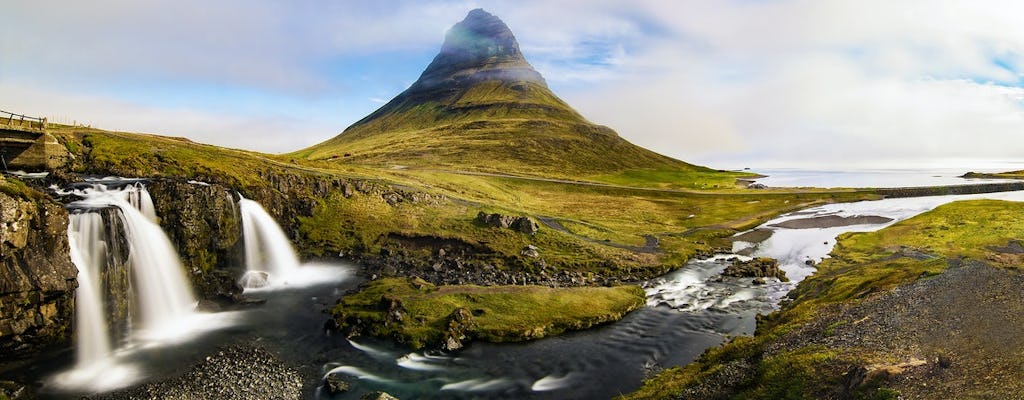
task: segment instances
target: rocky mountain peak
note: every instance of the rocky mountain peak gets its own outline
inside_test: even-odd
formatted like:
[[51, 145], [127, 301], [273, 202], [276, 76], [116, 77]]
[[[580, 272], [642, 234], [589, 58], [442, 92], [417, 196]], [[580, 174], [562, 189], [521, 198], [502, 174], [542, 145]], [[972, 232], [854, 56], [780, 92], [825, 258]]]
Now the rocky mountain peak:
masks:
[[456, 24], [447, 32], [444, 43], [439, 53], [423, 73], [413, 88], [430, 89], [442, 86], [471, 84], [487, 80], [518, 81], [525, 81], [544, 84], [543, 78], [525, 59], [513, 34], [507, 25], [497, 17], [481, 9], [474, 9], [460, 22]]

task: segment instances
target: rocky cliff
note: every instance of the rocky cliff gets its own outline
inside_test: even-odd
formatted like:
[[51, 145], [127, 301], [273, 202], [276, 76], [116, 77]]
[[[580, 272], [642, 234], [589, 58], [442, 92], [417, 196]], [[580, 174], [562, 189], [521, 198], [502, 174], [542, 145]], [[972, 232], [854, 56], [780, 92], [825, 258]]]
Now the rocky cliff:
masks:
[[51, 346], [69, 342], [73, 312], [74, 290], [77, 286], [77, 269], [70, 260], [67, 233], [67, 213], [61, 205], [36, 191], [25, 187], [18, 182], [0, 179], [0, 220], [0, 359], [10, 361], [27, 356]]
[[245, 268], [241, 220], [238, 211], [236, 193], [221, 185], [166, 179], [151, 181], [148, 186], [160, 224], [177, 250], [200, 297], [218, 301], [234, 301], [242, 290], [235, 282]]

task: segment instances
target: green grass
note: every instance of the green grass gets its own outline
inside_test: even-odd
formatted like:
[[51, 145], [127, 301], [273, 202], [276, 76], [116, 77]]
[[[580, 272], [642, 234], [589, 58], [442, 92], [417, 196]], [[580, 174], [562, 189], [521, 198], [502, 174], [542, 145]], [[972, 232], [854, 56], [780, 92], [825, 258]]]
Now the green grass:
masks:
[[409, 167], [484, 172], [570, 179], [620, 173], [630, 170], [655, 169], [661, 171], [697, 171], [713, 175], [714, 171], [660, 155], [627, 142], [610, 129], [590, 123], [543, 85], [530, 82], [513, 83], [497, 81], [487, 81], [455, 90], [424, 93], [404, 93], [383, 107], [326, 142], [292, 153], [293, 157], [317, 160], [328, 160], [339, 165], [366, 165], [385, 168], [397, 165]]
[[[627, 313], [644, 305], [644, 290], [634, 286], [565, 288], [554, 288], [535, 286], [508, 286], [486, 287], [467, 285], [437, 287], [420, 281], [413, 285], [409, 279], [392, 278], [369, 282], [360, 292], [344, 297], [333, 310], [334, 317], [343, 328], [358, 323], [369, 325], [368, 335], [393, 338], [414, 348], [435, 347], [440, 345], [450, 315], [458, 308], [469, 310], [472, 314], [472, 326], [466, 333], [470, 339], [494, 342], [511, 342], [537, 339], [620, 319]], [[381, 308], [382, 298], [397, 299], [405, 313], [403, 321], [384, 323], [387, 310]]]
[[[942, 273], [948, 266], [947, 260], [961, 257], [983, 260], [1000, 267], [1018, 269], [1024, 264], [1024, 257], [996, 252], [991, 247], [1005, 246], [1010, 240], [1024, 237], [1024, 224], [1019, 222], [1024, 213], [1024, 203], [987, 200], [973, 200], [950, 203], [877, 232], [845, 234], [841, 236], [830, 258], [821, 263], [816, 274], [801, 282], [791, 295], [795, 300], [779, 311], [760, 320], [756, 337], [740, 337], [721, 347], [709, 350], [696, 362], [683, 368], [673, 368], [646, 382], [640, 390], [623, 398], [630, 399], [655, 399], [672, 397], [697, 384], [731, 363], [746, 362], [757, 366], [754, 375], [736, 388], [739, 394], [736, 398], [751, 399], [815, 398], [840, 385], [842, 376], [853, 365], [868, 365], [884, 355], [863, 354], [854, 349], [827, 349], [808, 347], [767, 356], [764, 350], [788, 332], [814, 319], [821, 307], [831, 304], [857, 302], [871, 294], [888, 290]], [[899, 394], [887, 388], [868, 385], [856, 392], [859, 399], [890, 399]], [[825, 337], [847, 321], [825, 326]], [[906, 257], [908, 249], [916, 250], [915, 255], [925, 253], [934, 257]]]

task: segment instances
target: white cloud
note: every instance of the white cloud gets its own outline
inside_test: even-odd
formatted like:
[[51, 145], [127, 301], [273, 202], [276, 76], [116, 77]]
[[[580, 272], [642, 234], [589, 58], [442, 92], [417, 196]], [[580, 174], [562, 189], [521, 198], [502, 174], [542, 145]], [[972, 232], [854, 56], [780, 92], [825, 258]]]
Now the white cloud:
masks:
[[[10, 4], [0, 16], [0, 102], [19, 110], [72, 115], [109, 128], [187, 135], [197, 140], [270, 151], [288, 151], [329, 137], [394, 93], [383, 93], [414, 76], [367, 75], [387, 82], [364, 82], [324, 67], [337, 59], [359, 62], [395, 52], [430, 52], [439, 47], [445, 30], [479, 5], [503, 19], [514, 30], [525, 54], [558, 92], [591, 120], [611, 126], [627, 139], [665, 154], [722, 167], [738, 166], [896, 162], [954, 157], [1015, 158], [1024, 153], [1024, 142], [1013, 138], [1024, 130], [1022, 81], [1024, 64], [1024, 3], [1015, 1], [851, 0], [706, 1], [604, 0], [539, 1], [455, 0], [428, 3], [401, 0], [383, 5], [370, 2], [322, 2], [252, 1], [106, 2], [102, 5], [41, 1]], [[223, 117], [185, 100], [172, 105], [134, 100], [120, 92], [125, 86], [143, 92], [156, 81], [156, 85], [232, 86], [262, 93], [267, 104], [228, 108]], [[285, 109], [283, 117], [265, 121], [266, 109]], [[217, 96], [216, 89], [184, 93], [188, 96]], [[349, 93], [349, 85], [380, 85]], [[8, 92], [11, 87], [24, 88], [24, 96]], [[256, 141], [235, 132], [254, 132]]]
[[67, 123], [76, 122], [80, 124], [109, 130], [148, 133], [184, 137], [201, 143], [273, 153], [298, 150], [326, 139], [340, 131], [335, 123], [325, 123], [315, 118], [306, 118], [285, 113], [223, 113], [186, 108], [155, 107], [102, 96], [72, 94], [58, 89], [46, 89], [33, 85], [21, 85], [8, 82], [0, 82], [0, 104], [17, 104], [17, 112], [31, 115], [48, 117], [58, 122]]

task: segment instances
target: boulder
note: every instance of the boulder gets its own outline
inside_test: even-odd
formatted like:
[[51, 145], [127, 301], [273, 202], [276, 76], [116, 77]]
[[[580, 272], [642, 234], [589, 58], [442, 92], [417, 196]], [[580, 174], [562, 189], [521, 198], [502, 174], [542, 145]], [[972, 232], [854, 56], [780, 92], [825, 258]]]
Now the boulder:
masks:
[[362, 400], [399, 400], [399, 399], [385, 392], [381, 392], [371, 392], [363, 395], [359, 398]]
[[448, 351], [453, 351], [458, 350], [464, 347], [463, 341], [467, 339], [467, 332], [473, 328], [474, 322], [472, 312], [465, 308], [460, 308], [456, 309], [448, 316], [442, 344], [442, 349]]
[[[740, 277], [767, 278], [772, 277], [777, 278], [781, 281], [788, 282], [789, 280], [784, 271], [779, 268], [777, 260], [765, 257], [761, 257], [746, 261], [735, 260], [732, 264], [725, 269], [722, 274], [723, 276]], [[765, 284], [759, 283], [755, 281], [755, 284]], [[762, 278], [760, 282], [765, 282]]]
[[524, 247], [521, 253], [523, 256], [532, 258], [536, 258], [540, 257], [539, 248], [533, 245], [526, 245], [528, 246]]
[[533, 234], [539, 231], [539, 224], [531, 218], [523, 216], [517, 217], [493, 213], [489, 214], [482, 211], [477, 214], [476, 221], [479, 223], [488, 226], [511, 229], [522, 233]]
[[337, 374], [328, 374], [325, 379], [324, 386], [327, 390], [327, 392], [333, 395], [343, 393], [348, 391], [350, 387], [350, 384], [340, 376]]

